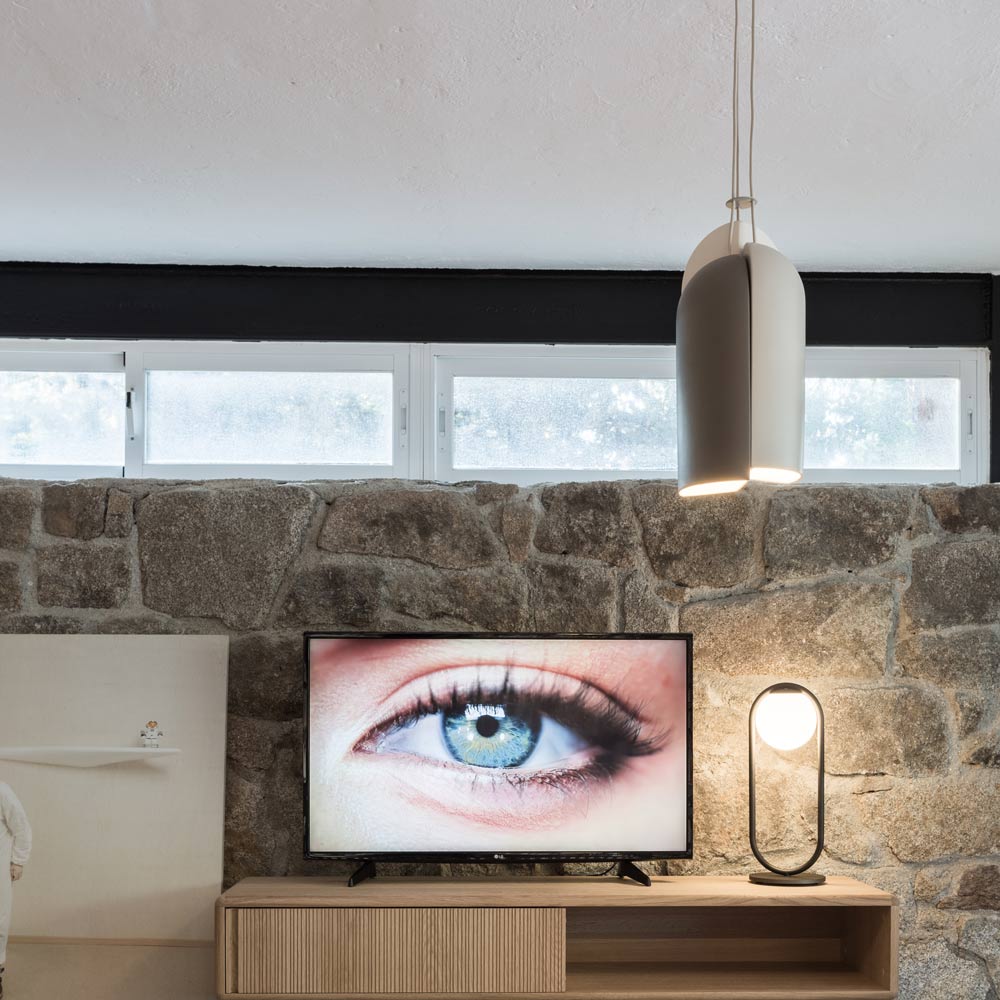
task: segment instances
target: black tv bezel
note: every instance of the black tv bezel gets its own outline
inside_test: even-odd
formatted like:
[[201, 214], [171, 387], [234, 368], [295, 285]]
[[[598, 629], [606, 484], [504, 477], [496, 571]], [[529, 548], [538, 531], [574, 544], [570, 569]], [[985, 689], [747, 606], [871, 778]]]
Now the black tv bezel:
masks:
[[[691, 859], [693, 855], [693, 634], [684, 632], [638, 633], [534, 633], [324, 631], [303, 633], [303, 692], [304, 696], [303, 757], [303, 802], [304, 856], [305, 860], [343, 860], [348, 861], [495, 864], [558, 862], [601, 862]], [[309, 649], [311, 640], [330, 638], [402, 639], [407, 638], [440, 639], [444, 638], [521, 639], [644, 640], [655, 639], [684, 640], [686, 647], [686, 751], [687, 757], [686, 846], [683, 851], [534, 852], [431, 852], [427, 851], [359, 852], [312, 851], [310, 843], [309, 798], [310, 749], [309, 737], [310, 689]]]

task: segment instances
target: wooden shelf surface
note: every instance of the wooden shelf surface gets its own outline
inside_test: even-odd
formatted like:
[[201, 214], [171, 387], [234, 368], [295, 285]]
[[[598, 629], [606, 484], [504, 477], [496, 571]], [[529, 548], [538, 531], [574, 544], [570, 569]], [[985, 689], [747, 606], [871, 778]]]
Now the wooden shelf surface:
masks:
[[838, 963], [748, 963], [739, 965], [708, 963], [670, 963], [628, 964], [611, 963], [600, 966], [584, 965], [570, 966], [567, 971], [567, 997], [576, 1000], [660, 1000], [667, 997], [688, 997], [700, 1000], [728, 1000], [766, 997], [770, 1000], [839, 1000], [843, 998], [880, 1000], [894, 996], [861, 973]]
[[[749, 963], [739, 967], [728, 965], [721, 968], [712, 964], [651, 963], [644, 965], [610, 963], [602, 966], [568, 966], [565, 993], [516, 993], [517, 1000], [676, 1000], [683, 997], [692, 1000], [797, 1000], [892, 1000], [896, 993], [880, 986], [862, 973], [839, 964], [792, 963], [786, 964]], [[427, 1000], [427, 994], [399, 993], [395, 994], [365, 994], [366, 1000]], [[511, 1000], [513, 994], [447, 994], [449, 1000]], [[311, 1000], [311, 994], [254, 994], [254, 1000]]]
[[626, 907], [851, 906], [894, 906], [898, 900], [891, 894], [843, 876], [830, 876], [824, 885], [812, 887], [773, 887], [753, 884], [739, 876], [654, 876], [651, 888], [609, 877], [544, 877], [517, 879], [373, 879], [348, 889], [346, 880], [321, 877], [246, 878], [218, 898], [220, 907], [565, 907]]

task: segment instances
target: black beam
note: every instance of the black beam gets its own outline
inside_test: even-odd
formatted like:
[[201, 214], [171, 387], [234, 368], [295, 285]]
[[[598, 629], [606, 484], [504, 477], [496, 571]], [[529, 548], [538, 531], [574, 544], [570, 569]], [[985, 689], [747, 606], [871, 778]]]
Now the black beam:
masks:
[[[115, 339], [223, 339], [668, 344], [674, 341], [674, 317], [680, 293], [679, 271], [552, 271], [433, 269], [384, 269], [0, 263], [0, 337], [37, 336]], [[807, 340], [810, 345], [863, 346], [990, 346], [993, 342], [990, 274], [919, 274], [806, 273]]]
[[664, 343], [672, 340], [680, 276], [660, 273], [599, 271], [515, 271], [120, 265], [0, 264], [0, 336], [123, 338], [498, 342]]
[[992, 335], [990, 321], [993, 290], [990, 274], [884, 273], [880, 274], [837, 273], [803, 273], [807, 302], [807, 344], [819, 346], [902, 346], [923, 347], [946, 346], [990, 346]]
[[991, 340], [989, 389], [990, 395], [990, 482], [1000, 482], [1000, 399], [994, 365], [1000, 364], [1000, 276], [992, 276], [992, 292], [990, 316]]

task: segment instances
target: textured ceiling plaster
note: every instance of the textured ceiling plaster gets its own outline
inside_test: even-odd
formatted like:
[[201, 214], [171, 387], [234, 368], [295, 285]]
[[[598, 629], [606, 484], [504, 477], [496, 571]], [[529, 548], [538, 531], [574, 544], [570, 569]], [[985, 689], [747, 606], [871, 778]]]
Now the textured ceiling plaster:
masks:
[[[724, 218], [728, 181], [728, 87], [731, 4], [726, 0], [160, 0], [8, 0], [0, 10], [0, 257], [10, 259], [484, 266], [680, 267], [698, 240]], [[842, 0], [829, 4], [760, 0], [756, 182], [762, 227], [802, 268], [999, 270], [1000, 4], [993, 0]]]

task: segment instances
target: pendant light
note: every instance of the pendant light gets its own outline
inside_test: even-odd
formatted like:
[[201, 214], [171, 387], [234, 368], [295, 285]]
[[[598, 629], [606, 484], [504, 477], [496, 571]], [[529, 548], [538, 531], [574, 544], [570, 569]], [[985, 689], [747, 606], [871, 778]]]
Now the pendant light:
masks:
[[[799, 273], [756, 225], [753, 174], [755, 43], [755, 0], [751, 0], [748, 183], [749, 195], [740, 196], [739, 49], [739, 0], [735, 0], [733, 57], [731, 194], [727, 204], [731, 218], [698, 243], [686, 266], [677, 313], [676, 342], [678, 413], [678, 487], [681, 497], [736, 492], [750, 480], [787, 484], [801, 479], [804, 409], [805, 297]], [[749, 209], [749, 223], [742, 217]]]

